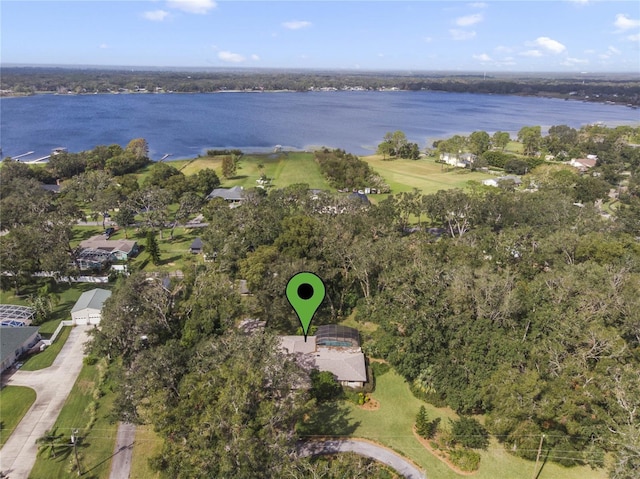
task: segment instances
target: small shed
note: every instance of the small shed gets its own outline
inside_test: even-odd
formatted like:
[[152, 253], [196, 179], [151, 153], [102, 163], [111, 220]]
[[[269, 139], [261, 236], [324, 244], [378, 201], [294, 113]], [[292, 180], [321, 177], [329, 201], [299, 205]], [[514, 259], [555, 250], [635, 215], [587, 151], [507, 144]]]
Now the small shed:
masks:
[[203, 243], [201, 239], [202, 238], [196, 237], [191, 244], [189, 249], [192, 254], [201, 254], [203, 249]]
[[74, 306], [71, 311], [71, 315], [74, 325], [80, 325], [99, 324], [101, 320], [101, 314], [104, 303], [111, 295], [111, 291], [97, 288], [90, 291], [84, 292], [80, 297]]

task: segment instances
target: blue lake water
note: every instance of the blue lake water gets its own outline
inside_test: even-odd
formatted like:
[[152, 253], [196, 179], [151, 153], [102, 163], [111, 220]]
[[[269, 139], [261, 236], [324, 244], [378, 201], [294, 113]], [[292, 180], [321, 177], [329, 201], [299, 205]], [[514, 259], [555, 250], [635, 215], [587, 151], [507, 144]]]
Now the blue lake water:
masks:
[[307, 149], [318, 146], [341, 148], [351, 153], [362, 155], [373, 153], [387, 131], [401, 130], [422, 148], [431, 145], [433, 140], [457, 134], [468, 134], [476, 130], [517, 132], [522, 126], [539, 125], [545, 129], [553, 125], [566, 124], [576, 128], [589, 123], [601, 122], [608, 126], [640, 123], [640, 110], [623, 106], [529, 97], [431, 92], [308, 92], [188, 94], [50, 95], [0, 99], [0, 143], [4, 156], [15, 156], [34, 150], [34, 157], [47, 155], [55, 147], [66, 147], [71, 151], [87, 150], [101, 144], [127, 144], [131, 139], [142, 137], [148, 141], [152, 160], [171, 153], [171, 159], [193, 157], [211, 148], [239, 148], [245, 151], [268, 151], [278, 144], [290, 149]]

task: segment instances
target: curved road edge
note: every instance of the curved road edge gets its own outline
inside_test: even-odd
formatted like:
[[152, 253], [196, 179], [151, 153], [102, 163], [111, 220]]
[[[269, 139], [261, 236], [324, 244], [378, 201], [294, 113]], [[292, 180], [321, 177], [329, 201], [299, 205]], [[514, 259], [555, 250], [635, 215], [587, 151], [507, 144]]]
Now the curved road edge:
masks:
[[410, 461], [392, 450], [385, 447], [366, 440], [358, 439], [332, 439], [330, 440], [316, 440], [299, 442], [297, 446], [297, 451], [300, 456], [311, 456], [347, 452], [353, 452], [373, 459], [389, 466], [407, 479], [426, 479], [426, 474]]

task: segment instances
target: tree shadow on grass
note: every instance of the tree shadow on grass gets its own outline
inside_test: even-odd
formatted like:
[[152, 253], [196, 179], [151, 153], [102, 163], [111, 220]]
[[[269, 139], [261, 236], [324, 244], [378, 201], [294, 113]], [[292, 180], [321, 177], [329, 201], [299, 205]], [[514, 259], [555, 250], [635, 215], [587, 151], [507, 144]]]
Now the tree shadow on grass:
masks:
[[163, 258], [159, 261], [158, 265], [160, 266], [164, 265], [168, 265], [181, 259], [183, 255], [176, 255], [167, 258]]
[[298, 432], [301, 438], [312, 436], [348, 436], [354, 433], [361, 423], [358, 421], [354, 422], [350, 416], [350, 411], [347, 405], [340, 401], [332, 401], [319, 404], [314, 412], [302, 423], [298, 427]]
[[122, 446], [116, 451], [112, 454], [100, 461], [94, 465], [89, 467], [85, 470], [83, 470], [82, 477], [89, 477], [93, 478], [98, 476], [86, 476], [90, 473], [105, 463], [112, 460], [115, 456], [123, 452], [128, 449], [132, 449], [135, 443], [135, 441], [127, 446]]

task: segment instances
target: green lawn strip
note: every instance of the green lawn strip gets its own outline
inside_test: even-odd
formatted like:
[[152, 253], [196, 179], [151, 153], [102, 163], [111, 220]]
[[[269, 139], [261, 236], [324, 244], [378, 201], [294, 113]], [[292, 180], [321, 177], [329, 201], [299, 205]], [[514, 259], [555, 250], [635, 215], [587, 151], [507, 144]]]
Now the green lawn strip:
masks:
[[[79, 431], [81, 442], [78, 450], [83, 477], [89, 477], [97, 479], [108, 479], [116, 436], [117, 424], [111, 422], [109, 416], [115, 395], [107, 385], [103, 385], [101, 389], [105, 394], [97, 402], [94, 398], [94, 390], [99, 379], [98, 365], [88, 366], [84, 365], [54, 425], [58, 433], [63, 433], [68, 438], [71, 432], [76, 427]], [[74, 472], [70, 472], [70, 464], [76, 462], [70, 448], [69, 454], [54, 458], [50, 458], [45, 455], [38, 457], [29, 477], [33, 479], [48, 479], [54, 477], [58, 479], [71, 479], [79, 476]], [[92, 414], [89, 406], [92, 402], [96, 402], [95, 422], [90, 429], [86, 429]]]
[[149, 465], [149, 459], [155, 455], [160, 453], [162, 449], [162, 440], [153, 430], [152, 426], [136, 426], [135, 440], [132, 453], [130, 477], [138, 479], [160, 479], [160, 472], [156, 472], [151, 469]]
[[39, 370], [51, 366], [53, 362], [64, 345], [70, 334], [72, 327], [68, 326], [69, 327], [63, 327], [60, 333], [54, 343], [46, 348], [43, 352], [33, 355], [26, 361], [22, 367], [23, 370], [32, 371]]
[[[309, 430], [302, 430], [303, 434], [324, 434], [347, 435], [369, 439], [386, 446], [409, 458], [425, 470], [430, 479], [450, 479], [463, 477], [424, 448], [413, 435], [412, 430], [416, 415], [421, 405], [425, 406], [430, 420], [440, 416], [442, 426], [448, 426], [448, 418], [455, 418], [456, 414], [452, 410], [445, 408], [437, 408], [414, 397], [405, 381], [392, 370], [376, 378], [376, 390], [371, 396], [381, 404], [378, 410], [364, 410], [349, 402], [341, 402], [336, 405], [324, 405], [317, 424]], [[512, 478], [529, 477], [533, 474], [534, 462], [521, 459], [509, 454], [502, 445], [493, 439], [487, 451], [479, 451], [482, 457], [480, 467], [472, 476], [479, 479], [493, 479], [497, 477], [507, 477]], [[538, 479], [550, 479], [562, 477], [564, 479], [604, 479], [607, 475], [603, 469], [593, 470], [588, 467], [567, 468], [546, 462]]]
[[36, 392], [31, 388], [19, 386], [6, 386], [0, 390], [0, 447], [3, 446], [28, 410], [36, 399]]

